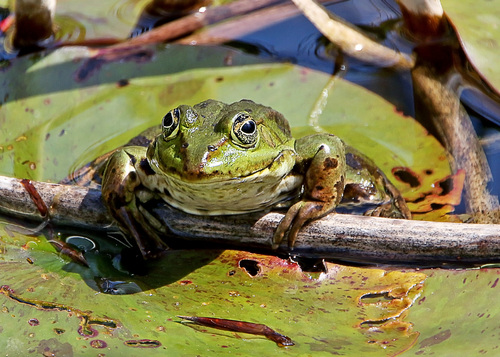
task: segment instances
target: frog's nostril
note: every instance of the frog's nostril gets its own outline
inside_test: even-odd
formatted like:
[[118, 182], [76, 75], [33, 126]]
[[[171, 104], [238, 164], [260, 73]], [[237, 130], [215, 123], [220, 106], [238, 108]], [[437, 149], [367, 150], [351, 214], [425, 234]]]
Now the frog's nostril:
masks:
[[207, 148], [207, 150], [212, 152], [215, 151], [216, 151], [216, 147], [213, 145], [208, 145]]

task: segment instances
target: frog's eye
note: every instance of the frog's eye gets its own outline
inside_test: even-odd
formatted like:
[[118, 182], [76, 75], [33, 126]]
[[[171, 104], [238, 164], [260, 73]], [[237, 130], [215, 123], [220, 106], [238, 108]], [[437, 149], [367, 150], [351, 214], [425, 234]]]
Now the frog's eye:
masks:
[[162, 122], [163, 135], [164, 139], [169, 139], [176, 135], [178, 131], [179, 126], [180, 110], [177, 108], [170, 111], [163, 117]]
[[257, 124], [248, 114], [244, 113], [238, 113], [234, 118], [233, 122], [233, 126], [231, 135], [233, 140], [239, 145], [245, 147], [250, 147], [254, 146], [257, 141], [258, 137]]

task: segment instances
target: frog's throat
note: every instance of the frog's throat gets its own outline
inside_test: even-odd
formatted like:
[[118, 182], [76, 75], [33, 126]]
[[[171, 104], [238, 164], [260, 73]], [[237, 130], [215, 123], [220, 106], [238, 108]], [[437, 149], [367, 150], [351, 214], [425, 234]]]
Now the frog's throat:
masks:
[[169, 204], [187, 213], [201, 215], [212, 215], [239, 214], [249, 212], [261, 211], [297, 196], [302, 186], [303, 177], [291, 173], [295, 160], [293, 149], [279, 154], [269, 166], [242, 177], [217, 181], [201, 180], [197, 182], [185, 181], [175, 176], [164, 175], [162, 182], [156, 183], [163, 199]]

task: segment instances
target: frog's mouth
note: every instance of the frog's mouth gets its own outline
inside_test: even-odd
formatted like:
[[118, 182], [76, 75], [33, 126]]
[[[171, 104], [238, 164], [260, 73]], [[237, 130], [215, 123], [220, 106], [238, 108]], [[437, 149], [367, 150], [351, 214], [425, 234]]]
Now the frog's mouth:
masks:
[[303, 176], [291, 173], [295, 161], [293, 149], [279, 153], [267, 166], [247, 174], [232, 178], [225, 178], [217, 177], [192, 181], [184, 179], [175, 175], [157, 175], [163, 178], [160, 184], [163, 199], [169, 204], [187, 213], [201, 215], [211, 215], [238, 214], [259, 211], [283, 202], [295, 196], [303, 181]]
[[287, 175], [292, 169], [295, 163], [294, 157], [295, 153], [293, 150], [283, 150], [266, 166], [260, 169], [256, 170], [244, 175], [237, 177], [225, 180], [226, 181], [231, 181], [240, 179], [245, 180], [260, 177], [265, 177], [269, 176], [276, 177], [283, 177]]
[[180, 170], [176, 167], [160, 164], [156, 158], [156, 155], [152, 155], [149, 162], [154, 171], [162, 175], [167, 179], [179, 182], [184, 182], [190, 185], [197, 184], [201, 185], [205, 183], [216, 183], [257, 180], [265, 177], [277, 179], [284, 177], [290, 172], [295, 164], [295, 152], [291, 149], [283, 150], [266, 165], [256, 170], [243, 172], [237, 170], [232, 173], [231, 165], [221, 162], [220, 166], [227, 165], [228, 170], [217, 170], [217, 166], [213, 166], [208, 173], [202, 159], [202, 163], [194, 170]]

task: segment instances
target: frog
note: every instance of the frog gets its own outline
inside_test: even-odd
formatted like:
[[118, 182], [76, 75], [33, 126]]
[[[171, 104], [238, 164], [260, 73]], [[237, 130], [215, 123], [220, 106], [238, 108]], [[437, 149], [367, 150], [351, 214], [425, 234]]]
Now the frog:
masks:
[[194, 105], [180, 105], [168, 111], [163, 117], [160, 124], [146, 130], [121, 147], [98, 158], [77, 172], [68, 180], [81, 184], [91, 182], [100, 187], [103, 201], [123, 232], [132, 236], [145, 259], [155, 257], [168, 248], [163, 238], [169, 231], [148, 211], [148, 201], [159, 200], [187, 214], [208, 216], [235, 215], [281, 210], [285, 213], [274, 233], [271, 245], [276, 250], [285, 240], [292, 251], [299, 231], [308, 223], [335, 212], [340, 207], [362, 207], [364, 215], [410, 219], [411, 214], [401, 194], [382, 171], [369, 158], [345, 143], [333, 133], [317, 133], [296, 139], [292, 136], [289, 122], [281, 113], [267, 106], [245, 99], [230, 104], [210, 99]]

